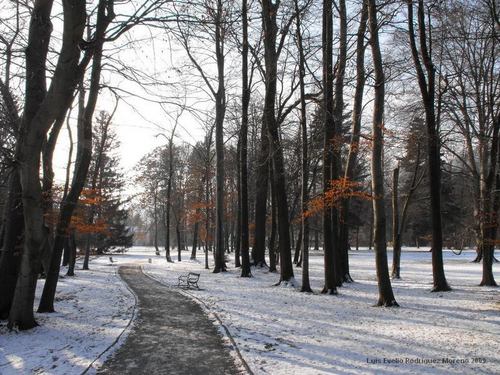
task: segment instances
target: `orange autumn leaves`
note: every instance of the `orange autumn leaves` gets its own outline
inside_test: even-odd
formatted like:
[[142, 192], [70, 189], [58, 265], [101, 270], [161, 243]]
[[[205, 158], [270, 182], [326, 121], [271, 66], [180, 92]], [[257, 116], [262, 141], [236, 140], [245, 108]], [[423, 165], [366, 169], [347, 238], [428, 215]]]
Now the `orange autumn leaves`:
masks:
[[353, 198], [368, 200], [373, 199], [372, 195], [362, 190], [361, 183], [342, 177], [342, 178], [331, 180], [330, 187], [326, 192], [311, 199], [308, 203], [308, 210], [303, 214], [307, 217], [310, 217], [324, 211], [325, 209], [330, 208], [338, 207], [343, 200]]
[[[79, 199], [77, 207], [72, 216], [70, 225], [68, 229], [70, 231], [74, 230], [80, 234], [101, 234], [105, 235], [109, 234], [109, 225], [106, 217], [99, 217], [91, 222], [88, 219], [90, 211], [99, 212], [101, 206], [105, 203], [105, 199], [97, 189], [91, 189], [87, 188], [83, 190]], [[45, 220], [48, 225], [52, 226], [56, 226], [58, 219], [59, 213], [58, 209], [54, 207], [45, 214]], [[62, 196], [62, 189], [58, 187], [55, 187], [52, 192], [56, 198]]]
[[109, 235], [109, 225], [105, 217], [101, 217], [99, 216], [90, 223], [88, 218], [90, 209], [96, 212], [100, 211], [100, 207], [104, 204], [106, 200], [99, 189], [84, 188], [79, 199], [78, 207], [71, 221], [71, 227], [81, 234], [98, 234]]

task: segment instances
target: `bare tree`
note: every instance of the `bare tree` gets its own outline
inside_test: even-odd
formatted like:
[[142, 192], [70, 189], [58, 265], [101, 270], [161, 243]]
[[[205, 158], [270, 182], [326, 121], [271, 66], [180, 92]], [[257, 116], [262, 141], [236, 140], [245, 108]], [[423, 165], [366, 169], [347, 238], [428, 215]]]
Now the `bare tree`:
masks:
[[[345, 167], [345, 174], [344, 176], [346, 181], [352, 181], [355, 177], [356, 166], [358, 165], [358, 159], [360, 151], [360, 144], [361, 122], [363, 106], [363, 96], [366, 79], [365, 64], [365, 40], [368, 15], [367, 2], [363, 0], [356, 40], [356, 82], [352, 114], [352, 124], [351, 137], [349, 145], [349, 151]], [[350, 275], [349, 267], [348, 250], [349, 228], [347, 220], [350, 214], [350, 199], [347, 198], [342, 201], [341, 212], [341, 239], [343, 266], [343, 281], [349, 282], [353, 281]]]
[[242, 75], [242, 111], [240, 135], [239, 150], [239, 166], [241, 177], [239, 177], [240, 195], [239, 209], [240, 229], [239, 227], [241, 241], [240, 246], [241, 250], [242, 262], [241, 277], [251, 277], [250, 267], [249, 244], [249, 220], [248, 197], [248, 166], [247, 162], [248, 148], [248, 113], [250, 97], [250, 89], [248, 73], [248, 7], [247, 0], [243, 0], [242, 5]]
[[377, 306], [398, 306], [394, 296], [389, 275], [387, 259], [386, 228], [386, 219], [384, 199], [384, 174], [382, 162], [385, 92], [385, 79], [379, 41], [379, 27], [377, 19], [377, 7], [376, 0], [368, 0], [368, 6], [370, 39], [375, 77], [375, 98], [373, 110], [372, 137], [372, 159], [371, 164], [374, 218], [374, 238], [376, 265], [378, 283], [379, 295]]
[[278, 33], [278, 29], [276, 20], [279, 7], [281, 2], [279, 0], [274, 3], [269, 0], [262, 0], [262, 21], [264, 36], [265, 82], [266, 88], [265, 92], [263, 121], [266, 127], [269, 138], [270, 148], [273, 172], [273, 184], [276, 190], [276, 198], [278, 223], [280, 262], [280, 282], [288, 282], [293, 280], [293, 269], [291, 255], [289, 216], [286, 190], [285, 171], [283, 152], [281, 144], [275, 110], [277, 74], [277, 62], [283, 46], [283, 42], [293, 19], [291, 17], [290, 21], [281, 32], [282, 39], [277, 46], [276, 40]]
[[82, 38], [86, 19], [85, 2], [63, 3], [64, 26], [63, 42], [58, 62], [54, 72], [49, 90], [46, 89], [46, 71], [45, 67], [51, 31], [50, 15], [53, 1], [36, 1], [32, 13], [32, 19], [37, 21], [30, 24], [29, 38], [26, 53], [26, 70], [29, 78], [26, 82], [24, 115], [21, 125], [22, 138], [19, 143], [19, 158], [22, 162], [20, 170], [21, 183], [23, 194], [23, 210], [25, 226], [24, 253], [22, 257], [20, 271], [13, 298], [9, 316], [9, 327], [17, 326], [21, 329], [28, 329], [37, 325], [34, 318], [33, 311], [36, 284], [41, 260], [41, 252], [47, 240], [47, 228], [44, 223], [42, 201], [42, 192], [39, 180], [40, 157], [45, 137], [53, 122], [64, 111], [68, 108], [78, 81], [80, 68], [79, 63], [80, 53], [79, 42]]
[[[51, 257], [51, 261], [38, 310], [40, 312], [54, 312], [54, 301], [59, 275], [62, 253], [72, 215], [86, 180], [92, 154], [92, 119], [95, 109], [100, 89], [100, 83], [102, 64], [102, 52], [106, 30], [114, 18], [114, 2], [101, 1], [98, 6], [98, 12], [92, 64], [89, 93], [86, 106], [82, 109], [83, 115], [79, 120], [77, 156], [71, 186], [61, 206]], [[70, 101], [68, 106], [72, 105]]]
[[451, 290], [446, 280], [443, 265], [442, 251], [443, 245], [441, 210], [441, 175], [440, 144], [438, 128], [438, 124], [436, 120], [435, 103], [435, 96], [436, 92], [435, 81], [435, 68], [432, 59], [432, 50], [430, 47], [430, 39], [427, 35], [426, 30], [425, 13], [423, 0], [418, 0], [418, 21], [419, 29], [420, 51], [423, 61], [426, 73], [424, 73], [416, 43], [416, 39], [414, 30], [413, 5], [413, 0], [408, 0], [408, 27], [410, 43], [414, 64], [417, 74], [418, 82], [424, 104], [426, 124], [428, 140], [428, 162], [429, 168], [431, 207], [432, 235], [432, 259], [434, 286], [432, 291], [447, 291]]
[[299, 237], [302, 242], [302, 281], [301, 292], [313, 292], [310, 286], [309, 273], [309, 220], [308, 216], [309, 186], [309, 168], [308, 145], [307, 114], [305, 87], [305, 57], [302, 30], [302, 17], [299, 5], [298, 0], [294, 1], [296, 17], [296, 42], [299, 55], [300, 108], [300, 122], [301, 144], [302, 149], [301, 156], [301, 231]]
[[495, 37], [496, 24], [488, 10], [466, 2], [450, 2], [436, 13], [442, 30], [437, 41], [442, 53], [440, 71], [447, 89], [443, 100], [446, 113], [444, 120], [448, 119], [462, 135], [465, 145], [465, 157], [455, 150], [448, 148], [450, 152], [461, 160], [466, 170], [471, 177], [473, 198], [476, 238], [478, 255], [475, 261], [480, 261], [484, 254], [488, 254], [488, 259], [484, 258], [482, 284], [491, 286], [495, 283], [491, 267], [495, 239], [492, 229], [498, 225], [496, 212], [493, 208], [495, 182], [498, 171], [498, 156], [500, 121], [500, 73], [498, 67], [499, 56], [498, 41]]
[[[183, 19], [179, 15], [177, 23], [178, 38], [185, 50], [189, 59], [200, 75], [215, 102], [215, 133], [216, 155], [216, 209], [215, 216], [216, 220], [215, 259], [214, 273], [227, 271], [224, 256], [224, 142], [224, 131], [223, 127], [226, 109], [225, 74], [225, 47], [226, 39], [230, 22], [229, 18], [230, 12], [229, 5], [221, 0], [216, 0], [203, 3], [204, 12], [210, 16], [210, 20], [208, 23], [211, 27], [209, 31], [212, 35], [215, 51], [216, 70], [217, 74], [214, 82], [211, 77], [199, 63], [189, 41], [194, 35], [189, 33], [190, 29], [183, 29]], [[206, 14], [201, 14], [199, 19], [196, 19], [197, 15], [191, 15], [185, 19], [185, 23], [189, 26], [197, 23], [203, 27], [207, 26], [207, 22], [203, 18]]]
[[[324, 126], [323, 175], [323, 192], [326, 193], [331, 187], [331, 182], [334, 177], [332, 170], [334, 167], [334, 156], [332, 140], [335, 139], [335, 125], [333, 115], [333, 33], [332, 10], [332, 0], [325, 0], [323, 3], [322, 44], [323, 60], [322, 58], [323, 70], [323, 109], [322, 107]], [[337, 289], [334, 264], [334, 247], [338, 246], [337, 225], [336, 227], [337, 217], [329, 208], [325, 207], [323, 211], [323, 230], [325, 283], [322, 293], [333, 294], [337, 294]]]

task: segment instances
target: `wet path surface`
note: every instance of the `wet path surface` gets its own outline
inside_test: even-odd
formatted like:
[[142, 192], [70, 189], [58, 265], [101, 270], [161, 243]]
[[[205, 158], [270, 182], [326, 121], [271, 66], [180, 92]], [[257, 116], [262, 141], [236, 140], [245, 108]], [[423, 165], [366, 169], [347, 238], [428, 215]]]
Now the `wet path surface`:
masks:
[[138, 315], [134, 325], [125, 342], [103, 366], [98, 370], [97, 374], [184, 374], [188, 375], [207, 374], [236, 374], [241, 373], [237, 369], [215, 326], [204, 313], [200, 306], [187, 297], [162, 285], [143, 274], [139, 266], [123, 266], [118, 270], [121, 276], [138, 297]]

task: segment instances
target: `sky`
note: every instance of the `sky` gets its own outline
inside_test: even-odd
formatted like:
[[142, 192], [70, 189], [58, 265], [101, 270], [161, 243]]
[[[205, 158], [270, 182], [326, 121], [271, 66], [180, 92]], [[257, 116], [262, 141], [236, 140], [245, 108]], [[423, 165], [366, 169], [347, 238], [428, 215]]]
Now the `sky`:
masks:
[[[206, 113], [213, 105], [198, 78], [186, 64], [186, 56], [184, 51], [172, 43], [171, 36], [161, 28], [148, 28], [141, 26], [136, 26], [124, 34], [116, 41], [106, 43], [103, 62], [102, 85], [94, 117], [102, 110], [112, 112], [116, 99], [110, 88], [120, 96], [118, 107], [112, 122], [120, 142], [119, 154], [122, 169], [130, 176], [134, 167], [143, 156], [158, 146], [166, 144], [167, 140], [159, 134], [169, 135], [177, 117], [180, 112], [179, 104], [189, 106], [192, 111], [184, 110], [178, 124], [174, 143], [187, 143], [193, 145], [204, 138], [204, 122], [208, 121]], [[22, 7], [22, 12], [20, 19], [21, 32], [18, 36], [19, 45], [14, 58], [11, 87], [17, 96], [22, 97], [25, 83], [24, 53], [30, 16]], [[64, 183], [68, 159], [69, 143], [68, 133], [65, 126], [60, 134], [54, 157], [54, 166], [56, 183]], [[15, 6], [8, 0], [0, 0], [0, 33], [7, 37], [15, 24]], [[51, 40], [51, 51], [59, 51], [61, 42], [62, 18], [61, 0], [55, 0], [52, 12], [53, 30]], [[131, 0], [127, 2], [115, 2], [116, 22], [128, 17], [139, 4], [147, 4], [142, 0]], [[73, 162], [76, 154], [76, 108], [73, 108], [69, 122], [73, 136]], [[53, 69], [57, 56], [56, 52], [50, 52], [49, 57], [48, 69]], [[0, 72], [3, 80], [4, 66], [0, 65]], [[97, 0], [89, 0], [88, 4], [95, 4]], [[1, 43], [0, 52], [5, 47]], [[51, 81], [48, 73], [48, 86]]]
[[[104, 87], [100, 93], [94, 119], [101, 110], [112, 112], [117, 100], [112, 91], [119, 94], [118, 106], [111, 124], [116, 131], [120, 143], [119, 154], [121, 167], [130, 178], [133, 174], [133, 168], [142, 157], [158, 146], [165, 145], [178, 116], [180, 115], [175, 135], [174, 142], [178, 144], [185, 143], [192, 145], [203, 139], [205, 134], [203, 122], [207, 120], [203, 113], [212, 107], [212, 103], [203, 89], [203, 85], [196, 78], [189, 82], [184, 79], [188, 67], [176, 68], [184, 64], [185, 54], [183, 50], [172, 48], [161, 36], [150, 35], [144, 40], [145, 29], [136, 28], [126, 36], [127, 42], [134, 41], [128, 48], [117, 52], [116, 45], [110, 45], [105, 53], [110, 57], [109, 64], [113, 68], [105, 65], [101, 80]], [[64, 183], [69, 149], [69, 136], [65, 127], [60, 136], [55, 154], [54, 166], [57, 183]], [[76, 107], [70, 117], [74, 147], [76, 147]], [[191, 109], [180, 109], [184, 104]], [[137, 82], [129, 78], [134, 74]], [[156, 78], [159, 83], [153, 83]]]
[[[118, 107], [112, 122], [121, 144], [119, 154], [123, 170], [131, 177], [133, 168], [143, 156], [158, 146], [166, 144], [167, 139], [159, 134], [169, 135], [180, 109], [179, 105], [186, 105], [189, 109], [182, 112], [176, 132], [175, 142], [193, 144], [203, 139], [206, 125], [212, 121], [209, 116], [213, 110], [213, 101], [205, 85], [197, 72], [188, 61], [185, 51], [173, 42], [172, 35], [163, 28], [149, 28], [137, 26], [133, 28], [116, 41], [105, 45], [105, 56], [101, 83], [103, 87], [100, 94], [95, 115], [101, 110], [112, 111], [116, 101], [109, 88], [120, 95]], [[60, 135], [54, 159], [54, 167], [56, 175], [56, 183], [64, 183], [69, 147], [68, 133], [64, 128]], [[216, 74], [213, 68], [213, 44], [209, 37], [203, 44], [194, 45], [203, 67], [211, 82], [215, 82]], [[227, 58], [226, 63], [228, 97], [236, 101], [240, 90], [237, 88], [241, 67], [238, 59]], [[58, 50], [58, 39], [62, 25], [61, 18], [54, 17], [53, 48]], [[76, 108], [70, 117], [74, 146], [76, 142]], [[123, 17], [127, 10], [121, 7], [119, 17]], [[259, 29], [260, 25], [257, 20], [251, 24]], [[238, 53], [230, 50], [229, 43], [226, 48], [228, 53]], [[257, 72], [254, 81], [259, 79]], [[74, 161], [76, 149], [73, 153]], [[0, 4], [6, 0], [0, 0]]]

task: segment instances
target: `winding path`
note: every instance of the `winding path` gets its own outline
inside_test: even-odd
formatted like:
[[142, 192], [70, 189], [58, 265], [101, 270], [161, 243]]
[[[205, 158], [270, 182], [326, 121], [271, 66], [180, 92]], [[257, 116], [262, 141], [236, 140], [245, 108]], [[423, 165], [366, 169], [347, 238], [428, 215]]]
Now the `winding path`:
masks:
[[236, 367], [215, 326], [201, 309], [199, 305], [184, 295], [172, 290], [144, 275], [139, 266], [123, 266], [118, 270], [121, 276], [138, 297], [139, 312], [134, 325], [125, 342], [103, 366], [98, 370], [97, 374], [166, 374], [170, 375], [183, 374], [189, 375], [224, 374], [237, 374], [241, 373]]

